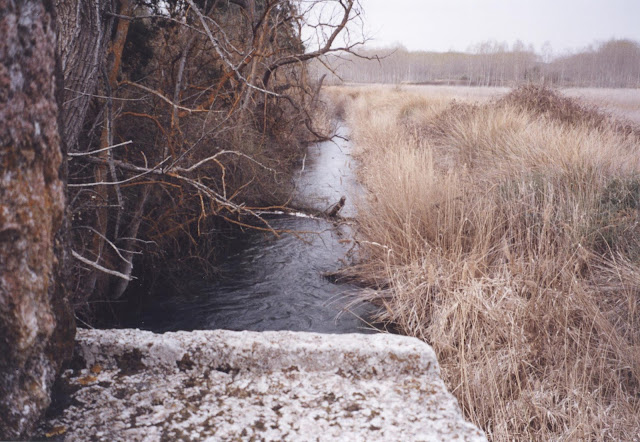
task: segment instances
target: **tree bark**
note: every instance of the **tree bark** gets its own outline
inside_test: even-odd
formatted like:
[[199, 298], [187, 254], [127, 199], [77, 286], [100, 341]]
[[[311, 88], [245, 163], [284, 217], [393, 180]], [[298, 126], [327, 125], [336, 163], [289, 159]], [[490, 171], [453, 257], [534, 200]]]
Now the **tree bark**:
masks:
[[[103, 65], [107, 78], [105, 78], [108, 99], [100, 141], [100, 148], [106, 148], [113, 144], [114, 131], [113, 106], [111, 94], [117, 87], [117, 79], [121, 68], [122, 56], [130, 23], [129, 19], [118, 19], [113, 39], [107, 44], [108, 62]], [[100, 234], [93, 237], [92, 252], [99, 257], [110, 254], [111, 250], [105, 250], [105, 240], [109, 226], [109, 212], [107, 208], [99, 205], [96, 209], [96, 219], [93, 227]], [[94, 272], [90, 277], [84, 291], [88, 294], [93, 294], [96, 290], [103, 291], [108, 290], [109, 276], [101, 272]], [[97, 165], [94, 171], [95, 182], [107, 182], [107, 166]], [[119, 14], [126, 16], [132, 15], [134, 4], [129, 0], [121, 0]], [[106, 186], [98, 186], [95, 190], [101, 201], [109, 201], [109, 191]], [[121, 204], [117, 211], [115, 226], [115, 239], [117, 240], [120, 219], [124, 208]], [[110, 160], [113, 165], [110, 151], [106, 150], [98, 154], [101, 158]], [[115, 189], [120, 197], [120, 190], [117, 186]], [[117, 181], [115, 173], [112, 177], [113, 181]], [[94, 47], [95, 50], [102, 50], [103, 48]], [[122, 203], [122, 198], [118, 198], [118, 202]], [[100, 298], [104, 297], [102, 292]], [[114, 167], [111, 172], [115, 172]]]
[[112, 0], [56, 0], [57, 18], [58, 50], [63, 72], [64, 82], [64, 102], [62, 106], [62, 126], [61, 131], [65, 145], [70, 149], [75, 148], [87, 111], [92, 95], [95, 91], [100, 75], [100, 68], [103, 63], [111, 31], [112, 19], [107, 19], [105, 12], [112, 11]]
[[56, 40], [54, 14], [50, 3], [39, 0], [0, 0], [0, 84], [0, 244], [0, 439], [13, 439], [27, 436], [40, 416], [49, 404], [51, 387], [63, 361], [70, 355], [75, 331], [73, 317], [68, 306], [65, 290], [56, 278], [61, 269], [63, 247], [60, 239], [65, 210], [64, 184], [59, 174], [62, 163], [61, 142], [58, 126], [58, 106], [56, 102]]
[[[114, 19], [108, 13], [114, 11], [114, 0], [56, 0], [57, 21], [58, 53], [63, 75], [64, 90], [62, 92], [63, 101], [60, 113], [60, 124], [63, 146], [69, 150], [84, 151], [85, 147], [77, 146], [90, 104], [101, 77], [101, 72], [110, 66], [106, 59], [107, 51], [111, 37]], [[85, 280], [80, 283], [75, 296], [85, 298], [92, 292], [98, 275], [96, 271]], [[106, 166], [102, 166], [96, 172], [100, 182], [106, 175]], [[94, 249], [99, 254], [102, 248], [102, 239], [97, 236]], [[100, 231], [106, 231], [106, 219], [100, 217], [103, 227], [98, 226]], [[97, 189], [106, 200], [106, 188]], [[109, 72], [109, 80], [115, 81], [115, 73]], [[120, 59], [118, 54], [118, 59], [111, 61], [119, 66]], [[73, 281], [77, 285], [78, 281]]]

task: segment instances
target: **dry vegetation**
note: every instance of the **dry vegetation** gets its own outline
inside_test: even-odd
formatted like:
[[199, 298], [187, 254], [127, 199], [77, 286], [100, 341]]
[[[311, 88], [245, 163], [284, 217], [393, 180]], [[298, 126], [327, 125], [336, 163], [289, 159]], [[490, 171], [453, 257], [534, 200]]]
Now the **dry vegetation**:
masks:
[[493, 440], [632, 440], [638, 437], [640, 418], [640, 140], [633, 131], [590, 108], [543, 89], [529, 87], [481, 104], [417, 94], [400, 89], [334, 88], [328, 92], [351, 126], [361, 162], [361, 179], [368, 192], [359, 214], [363, 264], [352, 270], [366, 276], [377, 289], [370, 294], [382, 305], [382, 319], [396, 324], [400, 331], [429, 342], [437, 352], [445, 380], [470, 419], [482, 427]]
[[620, 88], [616, 89], [602, 88], [573, 88], [563, 91], [567, 96], [578, 98], [583, 101], [590, 103], [604, 109], [612, 114], [632, 121], [640, 125], [640, 89], [624, 89]]

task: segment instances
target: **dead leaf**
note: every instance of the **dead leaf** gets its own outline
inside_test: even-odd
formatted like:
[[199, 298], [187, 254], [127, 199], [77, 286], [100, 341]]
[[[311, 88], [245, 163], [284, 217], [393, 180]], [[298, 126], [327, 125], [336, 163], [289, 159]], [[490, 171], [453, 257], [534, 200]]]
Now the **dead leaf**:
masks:
[[67, 430], [65, 426], [55, 426], [48, 432], [44, 434], [48, 438], [64, 434]]
[[89, 375], [79, 379], [78, 380], [77, 382], [82, 385], [85, 386], [93, 382], [97, 381], [97, 377]]

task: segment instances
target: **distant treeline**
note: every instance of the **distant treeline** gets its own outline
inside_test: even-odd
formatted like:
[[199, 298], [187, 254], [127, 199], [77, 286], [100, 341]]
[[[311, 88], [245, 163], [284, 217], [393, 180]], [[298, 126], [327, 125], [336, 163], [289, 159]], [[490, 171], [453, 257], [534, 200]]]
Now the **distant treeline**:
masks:
[[419, 52], [408, 51], [402, 47], [393, 49], [360, 50], [357, 54], [328, 58], [325, 65], [316, 64], [317, 75], [327, 74], [327, 82], [446, 84], [486, 86], [510, 86], [526, 82], [541, 82], [563, 86], [598, 87], [640, 87], [640, 43], [629, 40], [612, 40], [594, 45], [579, 52], [558, 56], [553, 55], [550, 46], [546, 45], [537, 53], [532, 46], [517, 42], [510, 47], [506, 43], [488, 42], [478, 44], [468, 52]]

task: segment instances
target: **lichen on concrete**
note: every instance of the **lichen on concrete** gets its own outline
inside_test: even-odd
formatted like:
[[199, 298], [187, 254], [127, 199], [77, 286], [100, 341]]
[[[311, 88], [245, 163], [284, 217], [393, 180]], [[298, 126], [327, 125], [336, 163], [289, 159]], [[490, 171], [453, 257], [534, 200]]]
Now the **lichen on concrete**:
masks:
[[156, 334], [135, 330], [81, 330], [77, 336], [75, 368], [64, 372], [61, 386], [68, 396], [64, 407], [42, 425], [40, 433], [72, 440], [332, 440], [486, 440], [482, 432], [463, 419], [456, 400], [446, 389], [440, 377], [438, 363], [431, 347], [416, 339], [392, 335], [329, 335], [293, 332], [235, 332], [218, 330]]

